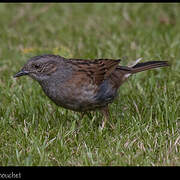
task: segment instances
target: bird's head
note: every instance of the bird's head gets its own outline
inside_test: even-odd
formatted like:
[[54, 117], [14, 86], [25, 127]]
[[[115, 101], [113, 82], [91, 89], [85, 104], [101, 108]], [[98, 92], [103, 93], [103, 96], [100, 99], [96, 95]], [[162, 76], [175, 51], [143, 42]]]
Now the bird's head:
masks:
[[14, 77], [19, 77], [21, 76], [28, 75], [34, 79], [38, 81], [42, 81], [42, 80], [46, 79], [57, 70], [58, 66], [59, 63], [62, 57], [54, 55], [44, 55], [40, 56], [36, 56], [28, 60], [27, 62], [19, 72], [14, 75]]

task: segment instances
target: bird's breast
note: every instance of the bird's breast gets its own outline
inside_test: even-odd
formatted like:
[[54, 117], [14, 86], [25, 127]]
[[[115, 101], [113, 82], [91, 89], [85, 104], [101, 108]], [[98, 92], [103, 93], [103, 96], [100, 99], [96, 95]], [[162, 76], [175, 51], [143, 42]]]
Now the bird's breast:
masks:
[[116, 95], [116, 88], [115, 90], [109, 80], [104, 81], [99, 85], [94, 84], [88, 81], [81, 78], [72, 80], [62, 83], [58, 83], [57, 81], [53, 81], [46, 83], [41, 84], [42, 87], [46, 95], [56, 104], [65, 108], [70, 109], [76, 111], [85, 111], [92, 110], [103, 107], [104, 106], [111, 102], [112, 102]]

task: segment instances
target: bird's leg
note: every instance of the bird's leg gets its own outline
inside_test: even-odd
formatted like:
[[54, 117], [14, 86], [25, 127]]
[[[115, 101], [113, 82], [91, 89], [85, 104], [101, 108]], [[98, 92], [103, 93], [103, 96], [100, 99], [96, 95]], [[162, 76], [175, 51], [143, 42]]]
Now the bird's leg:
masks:
[[76, 126], [77, 124], [78, 130], [81, 126], [83, 117], [88, 113], [85, 112], [79, 112], [80, 118], [81, 119], [76, 121]]
[[80, 118], [83, 119], [83, 118], [86, 113], [87, 112], [80, 112]]
[[[107, 121], [110, 122], [108, 120], [110, 119], [110, 115], [109, 110], [107, 105], [106, 107], [105, 107], [101, 109], [101, 113], [103, 114], [104, 118], [103, 122], [102, 123], [101, 129], [104, 129], [105, 125]], [[114, 127], [110, 124], [110, 125], [112, 128]]]
[[84, 112], [79, 112], [79, 113], [81, 120], [80, 121], [76, 121], [78, 122], [76, 123], [79, 129], [81, 126], [83, 117], [86, 115], [90, 118], [92, 118], [91, 115], [91, 113], [86, 111]]

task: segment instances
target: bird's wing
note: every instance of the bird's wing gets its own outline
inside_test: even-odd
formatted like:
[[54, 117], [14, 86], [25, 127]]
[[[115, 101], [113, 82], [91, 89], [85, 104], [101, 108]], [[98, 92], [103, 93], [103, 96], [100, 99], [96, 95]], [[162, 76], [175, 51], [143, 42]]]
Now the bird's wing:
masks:
[[118, 65], [120, 61], [120, 59], [116, 60], [110, 59], [95, 59], [94, 61], [86, 60], [77, 59], [74, 59], [70, 60], [73, 65], [73, 68], [76, 75], [84, 74], [82, 75], [87, 76], [92, 80], [93, 83], [97, 85], [101, 84], [103, 80], [107, 79], [116, 68]]

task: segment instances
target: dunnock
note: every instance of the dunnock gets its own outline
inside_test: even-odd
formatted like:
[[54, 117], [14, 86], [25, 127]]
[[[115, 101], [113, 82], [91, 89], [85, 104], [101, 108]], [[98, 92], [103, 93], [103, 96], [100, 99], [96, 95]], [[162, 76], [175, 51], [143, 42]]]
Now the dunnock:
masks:
[[144, 71], [150, 69], [166, 66], [168, 66], [167, 61], [152, 61], [141, 63], [137, 63], [131, 67], [119, 65], [120, 59], [116, 60], [110, 59], [95, 59], [94, 61], [81, 59], [67, 59], [57, 55], [43, 55], [39, 56], [36, 56], [28, 60], [22, 69], [13, 77], [20, 77], [18, 76], [28, 75], [34, 79], [38, 81], [45, 93], [53, 102], [59, 106], [75, 111], [82, 112], [93, 111], [97, 109], [101, 111], [105, 117], [102, 126], [103, 129], [106, 121], [109, 117], [108, 104], [113, 102], [117, 94], [118, 89], [122, 83], [126, 81], [129, 76], [138, 72]]

